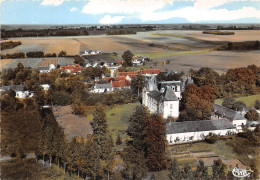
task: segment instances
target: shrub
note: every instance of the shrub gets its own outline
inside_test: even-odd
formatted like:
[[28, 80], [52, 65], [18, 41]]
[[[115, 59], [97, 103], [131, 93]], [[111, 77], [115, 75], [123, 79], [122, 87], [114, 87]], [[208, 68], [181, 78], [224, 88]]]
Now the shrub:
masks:
[[209, 134], [205, 139], [206, 142], [210, 144], [214, 144], [217, 140], [217, 136], [214, 134]]

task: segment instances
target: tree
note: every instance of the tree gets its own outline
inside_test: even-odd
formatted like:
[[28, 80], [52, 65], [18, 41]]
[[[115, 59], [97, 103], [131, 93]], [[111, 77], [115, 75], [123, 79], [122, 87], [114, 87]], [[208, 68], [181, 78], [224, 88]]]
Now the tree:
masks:
[[122, 57], [124, 61], [123, 66], [132, 66], [133, 65], [132, 60], [133, 56], [134, 56], [131, 51], [128, 50], [124, 52], [122, 56]]
[[131, 84], [131, 88], [133, 92], [134, 93], [138, 95], [138, 98], [140, 94], [145, 86], [146, 82], [145, 77], [143, 75], [139, 74], [138, 75], [133, 78], [135, 79], [132, 79]]
[[66, 51], [60, 51], [60, 54], [59, 52], [58, 57], [63, 57], [67, 55]]
[[148, 123], [149, 114], [146, 108], [142, 106], [137, 106], [135, 109], [135, 111], [131, 116], [129, 120], [129, 125], [127, 130], [127, 134], [129, 135], [131, 139], [128, 142], [129, 145], [134, 147], [137, 151], [143, 151], [145, 148], [145, 142], [144, 140], [147, 134], [146, 132]]
[[181, 180], [182, 178], [182, 173], [180, 169], [180, 167], [177, 160], [175, 159], [171, 161], [169, 169], [169, 176], [170, 180]]
[[209, 180], [210, 178], [209, 174], [208, 173], [208, 168], [206, 167], [205, 166], [203, 161], [201, 160], [200, 160], [198, 165], [197, 168], [197, 169], [194, 174], [194, 177], [199, 180]]
[[190, 165], [189, 164], [185, 164], [182, 174], [182, 177], [186, 180], [190, 180], [195, 179], [193, 173], [193, 172]]
[[154, 114], [149, 117], [145, 140], [146, 151], [146, 157], [147, 161], [146, 163], [149, 170], [153, 172], [158, 171], [165, 170], [167, 167], [167, 163], [166, 148], [167, 144], [166, 135], [166, 124], [165, 122], [160, 115], [156, 114]]
[[85, 60], [78, 55], [74, 56], [74, 62], [75, 64], [79, 64], [80, 66], [84, 66], [85, 62]]
[[199, 87], [195, 84], [191, 84], [186, 86], [185, 90], [182, 94], [181, 104], [180, 109], [182, 110], [179, 119], [180, 121], [191, 120], [202, 120], [209, 119], [210, 116], [213, 110], [213, 103], [216, 97], [215, 92], [215, 88], [209, 85], [204, 85]]
[[260, 110], [260, 100], [256, 100], [254, 103], [254, 105], [255, 109]]
[[93, 130], [93, 134], [95, 134], [95, 140], [96, 140], [101, 152], [100, 157], [102, 159], [107, 159], [107, 158], [110, 154], [112, 150], [112, 148], [113, 142], [112, 142], [110, 137], [109, 136], [108, 127], [106, 117], [106, 115], [103, 109], [100, 105], [98, 105], [93, 114], [93, 120], [91, 123], [92, 128]]
[[214, 161], [214, 163], [212, 167], [213, 175], [212, 173], [212, 178], [218, 180], [222, 180], [226, 179], [225, 168], [226, 168], [225, 164], [223, 164], [222, 160], [219, 159], [219, 160]]
[[250, 110], [250, 111], [246, 113], [245, 118], [246, 118], [251, 121], [255, 121], [259, 119], [259, 115], [257, 111], [253, 109], [254, 110]]
[[222, 106], [224, 106], [230, 109], [233, 109], [235, 102], [236, 102], [234, 98], [224, 98], [223, 103], [222, 101]]
[[118, 146], [122, 144], [122, 141], [119, 134], [117, 136], [116, 145]]

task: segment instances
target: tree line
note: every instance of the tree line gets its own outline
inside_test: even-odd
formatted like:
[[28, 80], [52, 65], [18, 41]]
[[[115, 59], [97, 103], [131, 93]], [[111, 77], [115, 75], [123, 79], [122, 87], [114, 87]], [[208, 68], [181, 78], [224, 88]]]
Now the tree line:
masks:
[[14, 48], [22, 44], [20, 41], [15, 42], [11, 41], [6, 41], [8, 42], [4, 42], [0, 43], [1, 49], [1, 50], [10, 49]]
[[21, 52], [9, 54], [1, 54], [1, 59], [8, 59], [25, 58], [36, 58], [53, 57], [63, 57], [67, 56], [67, 55], [66, 51], [61, 51], [57, 56], [56, 53], [52, 53], [44, 54], [44, 52], [40, 51], [36, 51], [34, 52], [26, 52], [28, 53]]
[[[191, 76], [194, 81], [194, 84], [187, 85], [184, 92], [182, 94], [182, 98], [180, 102], [180, 109], [181, 111], [179, 119], [180, 121], [191, 120], [204, 120], [209, 119], [212, 112], [213, 112], [214, 102], [215, 98], [229, 98], [243, 96], [254, 95], [260, 93], [260, 68], [255, 65], [249, 65], [248, 67], [231, 69], [228, 70], [227, 73], [219, 75], [218, 73], [213, 70], [209, 68], [201, 68], [199, 71], [193, 70], [190, 71]], [[243, 105], [239, 101], [234, 108]]]
[[108, 35], [116, 35], [131, 34], [136, 34], [136, 32], [132, 30], [110, 30], [105, 33]]

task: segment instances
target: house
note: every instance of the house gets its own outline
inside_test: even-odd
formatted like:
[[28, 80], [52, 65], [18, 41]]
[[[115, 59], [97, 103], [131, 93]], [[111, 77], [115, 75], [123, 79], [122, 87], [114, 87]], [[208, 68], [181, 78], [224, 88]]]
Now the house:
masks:
[[202, 141], [210, 134], [214, 134], [218, 136], [225, 136], [237, 133], [237, 129], [236, 128], [231, 122], [226, 119], [223, 119], [219, 120], [207, 120], [191, 121], [177, 122], [173, 122], [167, 123], [166, 128], [166, 132], [167, 138], [169, 145], [194, 142], [198, 141]]
[[152, 77], [149, 81], [147, 87], [143, 88], [142, 95], [142, 104], [145, 106], [149, 109], [151, 113], [157, 113], [162, 114], [163, 118], [174, 117], [176, 117], [175, 118], [179, 116], [179, 100], [175, 93], [171, 87], [166, 87], [163, 92], [162, 92], [157, 89], [156, 78], [157, 77], [153, 76]]
[[9, 86], [3, 86], [0, 88], [0, 92], [4, 92], [10, 90], [11, 90], [15, 91], [16, 95], [16, 97], [20, 99], [21, 98], [33, 97], [34, 95], [34, 93], [29, 92], [24, 85], [11, 85]]
[[88, 49], [84, 51], [81, 55], [94, 55], [99, 54], [102, 52], [98, 50], [88, 50]]
[[158, 88], [160, 92], [165, 92], [163, 91], [167, 88], [165, 87], [169, 87], [172, 88], [176, 95], [179, 100], [181, 99], [181, 93], [183, 88], [182, 87], [183, 83], [180, 81], [163, 81], [158, 83]]
[[90, 90], [90, 92], [95, 93], [101, 93], [112, 92], [113, 90], [112, 84], [111, 83], [108, 83], [104, 84], [95, 84]]
[[40, 73], [49, 73], [51, 70], [56, 69], [55, 65], [54, 64], [50, 64], [49, 67], [42, 66], [37, 68], [38, 69]]
[[139, 74], [142, 74], [143, 76], [150, 77], [154, 75], [157, 75], [162, 71], [158, 69], [152, 69], [150, 70], [143, 70], [132, 72], [118, 72], [117, 75], [120, 76], [127, 76], [131, 78], [132, 79]]
[[137, 66], [144, 65], [145, 59], [144, 57], [140, 56], [134, 56], [132, 60], [133, 66]]
[[112, 87], [113, 87], [113, 91], [117, 90], [126, 89], [130, 89], [131, 88], [130, 85], [131, 85], [130, 81], [126, 80], [119, 80], [117, 81], [111, 81]]
[[60, 70], [67, 73], [77, 74], [75, 73], [81, 72], [82, 68], [79, 64], [75, 64], [77, 65], [72, 65], [62, 66], [61, 65]]
[[44, 91], [48, 91], [50, 89], [50, 85], [48, 84], [41, 84], [40, 86], [42, 87]]
[[236, 128], [238, 131], [239, 132], [243, 131], [243, 126], [247, 124], [247, 120], [241, 113], [228, 108], [219, 104], [215, 103], [214, 106], [214, 112], [212, 116], [211, 115], [211, 119], [216, 120], [222, 119], [225, 118], [229, 120]]

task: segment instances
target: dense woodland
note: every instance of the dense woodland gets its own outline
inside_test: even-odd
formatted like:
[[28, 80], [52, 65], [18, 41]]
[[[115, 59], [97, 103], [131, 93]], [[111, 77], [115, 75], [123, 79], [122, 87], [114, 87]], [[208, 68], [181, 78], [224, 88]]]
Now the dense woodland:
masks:
[[14, 30], [1, 30], [1, 38], [6, 39], [6, 38], [19, 37], [34, 37], [51, 36], [72, 36], [85, 35], [89, 35], [88, 31], [85, 29], [75, 30], [77, 29], [62, 29], [52, 30], [48, 29], [38, 30], [29, 30], [18, 29]]
[[0, 43], [1, 49], [2, 50], [15, 48], [15, 47], [20, 45], [23, 44], [19, 41], [15, 42], [11, 41], [8, 41]]
[[135, 34], [137, 33], [133, 30], [110, 30], [105, 33], [108, 35], [118, 35], [131, 34]]
[[229, 42], [219, 47], [218, 47], [214, 49], [218, 51], [225, 50], [233, 50], [240, 51], [255, 50], [259, 50], [260, 48], [260, 44], [258, 40], [256, 41], [252, 41], [236, 42]]

